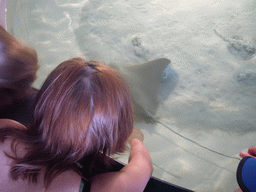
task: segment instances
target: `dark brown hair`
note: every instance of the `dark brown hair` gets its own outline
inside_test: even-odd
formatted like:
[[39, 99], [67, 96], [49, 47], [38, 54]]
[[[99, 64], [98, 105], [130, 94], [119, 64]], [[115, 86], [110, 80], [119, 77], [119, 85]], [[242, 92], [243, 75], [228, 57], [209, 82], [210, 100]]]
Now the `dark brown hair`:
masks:
[[6, 90], [6, 94], [14, 99], [19, 99], [25, 97], [30, 93], [31, 89], [31, 85], [36, 77], [36, 72], [39, 67], [38, 62], [37, 54], [35, 50], [21, 42], [7, 32], [4, 28], [0, 26], [0, 88], [0, 92]]
[[34, 124], [27, 130], [12, 130], [8, 128], [0, 130], [0, 137], [3, 141], [7, 135], [12, 135], [17, 139], [28, 145], [28, 153], [22, 158], [14, 158], [16, 162], [11, 169], [11, 175], [13, 179], [23, 178], [28, 178], [33, 181], [36, 181], [38, 173], [46, 167], [45, 180], [47, 187], [56, 175], [69, 169], [72, 169], [81, 174], [78, 166], [80, 162], [86, 160], [89, 162], [87, 170], [93, 172], [93, 168], [96, 166], [93, 159], [101, 158], [98, 162], [103, 161], [101, 166], [108, 165], [108, 159], [104, 157], [114, 153], [123, 152], [125, 148], [125, 143], [133, 128], [133, 116], [132, 103], [128, 87], [124, 80], [119, 76], [115, 70], [94, 61], [88, 62], [80, 58], [75, 58], [62, 63], [49, 75], [38, 94], [34, 112]]

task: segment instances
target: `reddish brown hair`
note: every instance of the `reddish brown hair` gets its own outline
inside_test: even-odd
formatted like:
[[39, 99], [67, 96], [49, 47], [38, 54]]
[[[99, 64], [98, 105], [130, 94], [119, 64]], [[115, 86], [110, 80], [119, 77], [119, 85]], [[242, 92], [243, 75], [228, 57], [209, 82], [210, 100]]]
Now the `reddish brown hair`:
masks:
[[13, 99], [17, 99], [22, 98], [26, 96], [30, 93], [31, 89], [31, 85], [36, 77], [36, 72], [39, 67], [38, 62], [37, 55], [36, 51], [32, 48], [26, 45], [15, 38], [10, 34], [2, 27], [0, 25], [0, 87], [2, 90], [5, 89], [13, 93], [8, 97], [13, 97]]
[[[11, 174], [13, 179], [29, 177], [32, 181], [36, 181], [38, 172], [44, 167], [46, 167], [45, 181], [47, 186], [57, 174], [69, 169], [73, 169], [79, 173], [78, 163], [84, 160], [90, 160], [101, 157], [102, 164], [108, 166], [108, 161], [104, 157], [114, 153], [123, 152], [125, 148], [125, 143], [133, 128], [133, 116], [132, 103], [128, 87], [124, 80], [112, 69], [95, 61], [87, 62], [80, 58], [75, 58], [61, 63], [48, 77], [38, 94], [35, 107], [34, 114], [35, 121], [32, 127], [25, 132], [14, 135], [31, 147], [25, 158], [17, 159], [17, 163], [12, 168]], [[88, 170], [92, 171], [95, 166], [94, 162], [89, 162]], [[7, 134], [2, 134], [2, 138]]]

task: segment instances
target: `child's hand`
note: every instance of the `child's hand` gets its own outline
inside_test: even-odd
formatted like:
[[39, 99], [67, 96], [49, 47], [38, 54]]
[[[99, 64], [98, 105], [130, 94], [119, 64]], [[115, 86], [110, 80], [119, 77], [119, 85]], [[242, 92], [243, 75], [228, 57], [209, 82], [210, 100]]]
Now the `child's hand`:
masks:
[[129, 177], [132, 184], [130, 186], [128, 191], [135, 191], [139, 192], [144, 190], [151, 176], [153, 171], [153, 167], [152, 163], [151, 158], [147, 149], [143, 143], [140, 140], [136, 139], [132, 139], [130, 143], [131, 147], [129, 159], [129, 163], [121, 170], [124, 173]]
[[129, 163], [123, 168], [117, 172], [110, 172], [97, 175], [92, 178], [91, 187], [91, 191], [104, 192], [118, 192], [122, 191], [131, 192], [143, 192], [149, 180], [153, 170], [151, 159], [147, 149], [141, 141], [137, 139], [132, 139], [130, 143], [131, 146], [131, 150], [129, 158]]
[[248, 151], [249, 152], [240, 152], [240, 155], [239, 153], [240, 157], [243, 157], [241, 158], [248, 156], [256, 157], [256, 146], [253, 146], [249, 148]]
[[[147, 149], [143, 143], [140, 140], [136, 139], [132, 139], [130, 143], [131, 149], [129, 159], [129, 161], [128, 166], [129, 164], [133, 164], [136, 166], [141, 166], [145, 167], [145, 171], [147, 171], [148, 172], [150, 176], [149, 177], [151, 176], [153, 169], [151, 158]], [[141, 164], [143, 165], [140, 165]]]

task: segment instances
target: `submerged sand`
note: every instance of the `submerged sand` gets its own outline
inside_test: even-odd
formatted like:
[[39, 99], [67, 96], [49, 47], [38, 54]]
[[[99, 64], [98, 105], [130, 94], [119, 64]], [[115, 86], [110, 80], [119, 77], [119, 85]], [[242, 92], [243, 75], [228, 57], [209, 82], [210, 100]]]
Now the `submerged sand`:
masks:
[[[46, 76], [56, 65], [65, 59], [82, 55], [87, 59], [92, 59], [119, 66], [125, 73], [127, 67], [144, 63], [159, 58], [166, 58], [171, 60], [171, 64], [167, 67], [160, 78], [161, 82], [160, 89], [157, 95], [157, 109], [149, 114], [142, 116], [134, 126], [140, 129], [144, 135], [144, 142], [150, 152], [155, 167], [153, 175], [177, 185], [197, 191], [232, 191], [238, 188], [235, 177], [236, 168], [239, 161], [238, 153], [255, 144], [255, 118], [256, 106], [255, 102], [256, 84], [256, 59], [255, 54], [256, 4], [254, 0], [228, 0], [224, 1], [178, 0], [167, 1], [161, 0], [107, 0], [62, 0], [40, 1], [31, 0], [29, 1], [9, 1], [7, 7], [7, 27], [10, 32], [30, 43], [37, 50], [41, 66], [35, 87], [40, 87]], [[119, 158], [127, 162], [127, 154]], [[142, 101], [141, 108], [148, 108]], [[152, 86], [150, 81], [147, 86]]]

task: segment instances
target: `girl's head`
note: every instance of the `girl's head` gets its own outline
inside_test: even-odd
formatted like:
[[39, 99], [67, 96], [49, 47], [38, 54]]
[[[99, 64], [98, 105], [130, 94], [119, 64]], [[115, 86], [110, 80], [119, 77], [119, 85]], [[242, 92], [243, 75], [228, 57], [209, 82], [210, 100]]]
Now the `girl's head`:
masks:
[[[16, 153], [16, 147], [20, 141], [25, 144], [27, 152], [24, 157], [11, 157], [16, 161], [10, 171], [11, 176], [13, 180], [28, 178], [31, 182], [37, 182], [38, 176], [42, 170], [45, 170], [45, 186], [48, 187], [55, 176], [67, 170], [71, 169], [88, 178], [97, 173], [97, 171], [108, 170], [111, 160], [107, 156], [114, 153], [123, 152], [125, 148], [125, 143], [133, 128], [133, 114], [132, 103], [128, 87], [124, 80], [119, 76], [115, 70], [96, 62], [92, 61], [88, 62], [80, 58], [75, 58], [61, 63], [48, 77], [39, 92], [35, 101], [34, 116], [34, 122], [28, 129], [20, 130], [8, 127], [0, 129], [0, 142], [9, 136], [14, 137], [12, 148], [13, 152]], [[81, 171], [81, 164], [84, 166]]]
[[0, 26], [0, 105], [11, 104], [13, 100], [19, 99], [25, 97], [30, 93], [31, 89], [31, 83], [35, 80], [36, 76], [36, 72], [39, 66], [38, 65], [37, 55], [35, 50], [20, 42], [7, 32], [4, 28]]
[[66, 159], [71, 159], [77, 161], [87, 155], [102, 152], [107, 155], [119, 152], [123, 152], [125, 148], [125, 142], [132, 131], [133, 127], [133, 116], [132, 103], [128, 87], [124, 80], [118, 75], [116, 71], [102, 64], [92, 61], [88, 62], [80, 58], [75, 58], [61, 63], [47, 78], [38, 95], [34, 112], [35, 124], [40, 137], [48, 151], [55, 154], [65, 154]]

